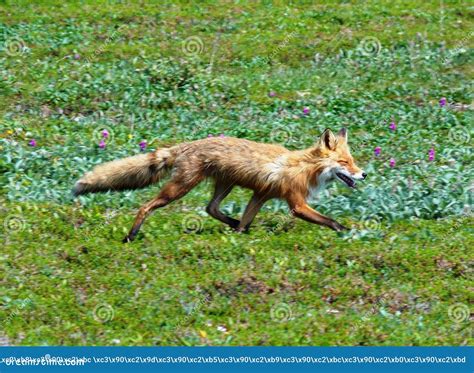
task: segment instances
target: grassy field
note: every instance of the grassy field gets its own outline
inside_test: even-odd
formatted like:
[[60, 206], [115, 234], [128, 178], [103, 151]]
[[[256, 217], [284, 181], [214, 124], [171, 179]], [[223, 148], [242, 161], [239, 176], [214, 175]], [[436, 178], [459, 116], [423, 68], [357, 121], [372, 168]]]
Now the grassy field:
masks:
[[[436, 2], [405, 1], [283, 2], [164, 4], [156, 2], [95, 1], [70, 2], [50, 1], [0, 1], [0, 230], [3, 244], [0, 253], [0, 345], [472, 345], [473, 233], [473, 40], [474, 8], [466, 1]], [[249, 234], [235, 234], [204, 213], [212, 189], [205, 182], [182, 199], [149, 217], [136, 241], [125, 246], [121, 242], [139, 206], [156, 195], [159, 185], [140, 191], [72, 198], [70, 191], [75, 181], [95, 164], [180, 142], [221, 135], [282, 144], [293, 150], [311, 146], [326, 127], [337, 130], [346, 125], [353, 155], [370, 177], [354, 191], [336, 183], [310, 204], [353, 229], [341, 234], [292, 218], [283, 202], [269, 201], [256, 219]], [[224, 201], [225, 212], [236, 217], [242, 213], [251, 193], [237, 189]]]

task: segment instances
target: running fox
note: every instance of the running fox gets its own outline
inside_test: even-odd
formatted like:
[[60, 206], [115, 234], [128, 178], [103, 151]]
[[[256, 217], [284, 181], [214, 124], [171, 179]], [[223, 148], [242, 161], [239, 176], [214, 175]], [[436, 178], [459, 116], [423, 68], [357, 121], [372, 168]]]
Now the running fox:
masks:
[[[227, 137], [212, 137], [157, 150], [151, 153], [138, 155], [106, 163], [98, 166], [78, 180], [73, 191], [76, 196], [89, 193], [143, 188], [159, 181], [165, 174], [170, 173], [171, 177], [156, 197], [140, 208], [132, 228], [122, 242], [128, 242], [134, 239], [147, 216], [156, 209], [164, 206], [184, 196], [193, 188], [206, 178], [211, 178], [215, 181], [214, 194], [206, 209], [210, 215], [231, 227], [238, 232], [247, 231], [252, 221], [264, 203], [269, 199], [278, 198], [286, 200], [293, 215], [310, 222], [326, 226], [336, 231], [348, 229], [335, 221], [313, 210], [306, 202], [309, 196], [321, 190], [330, 182], [337, 179], [351, 188], [355, 188], [356, 180], [365, 179], [367, 175], [355, 163], [350, 153], [347, 141], [348, 131], [343, 127], [336, 136], [329, 129], [325, 130], [314, 146], [304, 150], [292, 151], [278, 145], [259, 143], [243, 139]], [[220, 211], [219, 206], [235, 185], [251, 189], [254, 193], [240, 221], [226, 215]]]

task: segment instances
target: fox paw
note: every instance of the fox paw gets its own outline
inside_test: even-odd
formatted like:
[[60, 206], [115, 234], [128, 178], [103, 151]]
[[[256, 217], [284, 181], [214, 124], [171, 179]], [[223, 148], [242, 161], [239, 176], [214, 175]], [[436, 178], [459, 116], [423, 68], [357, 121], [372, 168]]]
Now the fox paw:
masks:
[[127, 243], [132, 242], [134, 238], [127, 235], [122, 241], [122, 243]]
[[333, 229], [337, 232], [347, 231], [351, 229], [349, 228], [344, 226], [338, 223], [336, 223], [335, 225], [334, 223]]
[[229, 227], [235, 230], [237, 229], [240, 223], [240, 221], [235, 219], [232, 219], [228, 225], [231, 226]]

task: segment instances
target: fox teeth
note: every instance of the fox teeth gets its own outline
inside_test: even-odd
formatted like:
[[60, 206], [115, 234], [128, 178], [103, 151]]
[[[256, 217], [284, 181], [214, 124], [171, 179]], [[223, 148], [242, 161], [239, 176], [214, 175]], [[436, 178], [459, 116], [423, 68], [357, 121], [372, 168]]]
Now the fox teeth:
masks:
[[347, 176], [341, 173], [337, 173], [337, 176], [349, 186], [349, 187], [354, 188], [356, 184], [354, 180]]

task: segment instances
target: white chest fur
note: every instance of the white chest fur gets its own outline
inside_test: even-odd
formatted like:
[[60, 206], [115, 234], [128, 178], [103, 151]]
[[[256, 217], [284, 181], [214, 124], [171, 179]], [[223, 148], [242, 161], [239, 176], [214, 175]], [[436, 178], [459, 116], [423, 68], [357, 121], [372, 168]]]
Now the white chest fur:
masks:
[[332, 180], [333, 179], [332, 172], [330, 168], [326, 168], [318, 175], [316, 185], [310, 189], [309, 197], [312, 199], [316, 197], [321, 191], [323, 191]]

